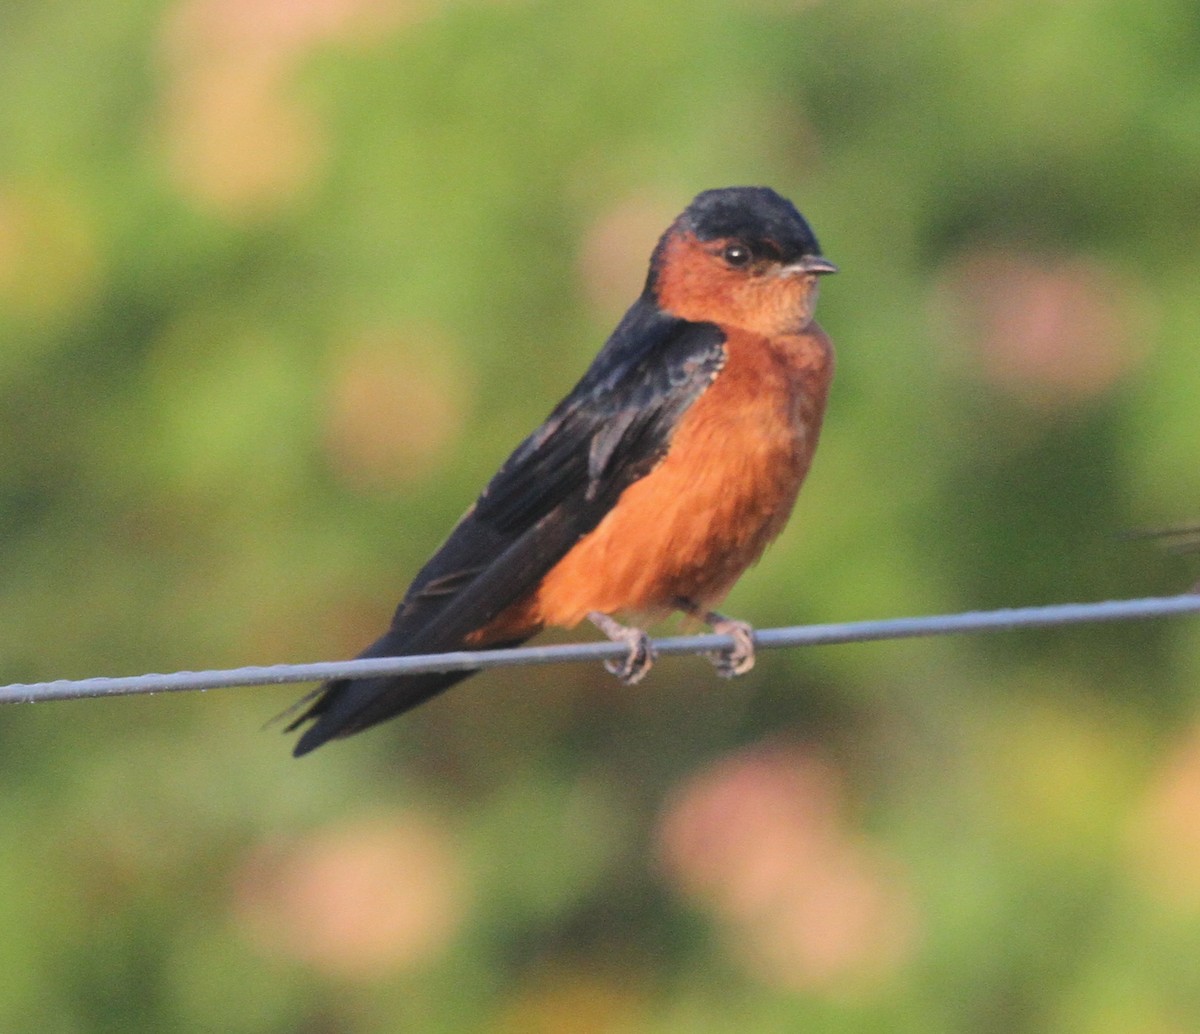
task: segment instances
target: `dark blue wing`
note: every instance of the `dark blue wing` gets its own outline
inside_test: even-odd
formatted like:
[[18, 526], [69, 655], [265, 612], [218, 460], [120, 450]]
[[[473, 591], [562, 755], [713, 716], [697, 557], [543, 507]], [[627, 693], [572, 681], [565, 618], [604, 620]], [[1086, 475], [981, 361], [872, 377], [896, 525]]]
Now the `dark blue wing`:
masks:
[[[552, 514], [561, 515], [542, 534], [542, 553], [555, 556], [535, 577], [534, 585], [570, 547], [597, 524], [626, 487], [652, 470], [666, 453], [673, 430], [685, 411], [714, 379], [724, 360], [724, 335], [712, 324], [690, 323], [668, 315], [643, 298], [631, 308], [581, 380], [538, 429], [516, 448], [442, 547], [417, 575], [397, 613], [397, 620], [411, 620], [417, 608], [410, 607], [431, 585], [457, 581], [497, 562], [508, 549]], [[518, 589], [497, 605], [497, 612], [522, 595]]]

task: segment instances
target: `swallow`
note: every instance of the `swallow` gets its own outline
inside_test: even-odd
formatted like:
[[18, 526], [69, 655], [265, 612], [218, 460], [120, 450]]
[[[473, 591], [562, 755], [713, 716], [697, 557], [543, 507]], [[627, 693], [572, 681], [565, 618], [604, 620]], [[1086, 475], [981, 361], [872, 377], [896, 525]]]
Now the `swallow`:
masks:
[[[645, 287], [574, 388], [512, 453], [407, 590], [386, 633], [358, 656], [373, 658], [516, 646], [548, 626], [572, 628], [586, 619], [629, 652], [608, 668], [627, 684], [642, 678], [654, 657], [643, 628], [619, 623], [618, 614], [646, 622], [679, 611], [734, 639], [734, 646], [714, 659], [720, 675], [741, 675], [754, 664], [752, 627], [713, 610], [785, 526], [816, 449], [834, 366], [832, 343], [814, 319], [820, 277], [838, 270], [824, 255], [809, 224], [790, 202], [767, 187], [732, 187], [701, 192], [668, 228], [652, 252]], [[306, 708], [287, 730], [309, 723], [294, 747], [295, 756], [402, 714], [475, 672], [450, 672], [334, 680], [297, 705]]]

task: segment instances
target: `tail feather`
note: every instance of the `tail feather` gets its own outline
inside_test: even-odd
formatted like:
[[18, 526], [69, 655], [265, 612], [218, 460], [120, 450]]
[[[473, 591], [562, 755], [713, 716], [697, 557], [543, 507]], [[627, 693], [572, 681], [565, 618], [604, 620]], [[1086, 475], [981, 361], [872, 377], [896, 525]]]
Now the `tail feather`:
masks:
[[[303, 756], [330, 740], [354, 734], [416, 707], [478, 671], [473, 670], [335, 680], [326, 683], [317, 690], [312, 704], [285, 729], [290, 732], [309, 721], [313, 723], [302, 733], [293, 750], [294, 757]], [[360, 658], [398, 656], [414, 653], [398, 642], [394, 631], [390, 631], [360, 654]], [[518, 645], [530, 636], [489, 644], [488, 648], [501, 649]], [[463, 646], [452, 646], [445, 649], [454, 650]]]

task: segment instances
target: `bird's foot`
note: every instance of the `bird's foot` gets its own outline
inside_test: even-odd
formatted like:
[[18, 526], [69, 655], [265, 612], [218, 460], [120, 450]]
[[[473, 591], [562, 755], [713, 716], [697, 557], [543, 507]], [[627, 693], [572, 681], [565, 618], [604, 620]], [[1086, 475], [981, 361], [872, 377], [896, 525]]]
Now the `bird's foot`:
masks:
[[746, 622], [729, 618], [715, 611], [708, 611], [691, 599], [678, 598], [676, 604], [683, 612], [709, 626], [715, 633], [732, 636], [734, 643], [732, 647], [706, 654], [714, 666], [719, 676], [726, 678], [736, 677], [746, 673], [754, 667], [756, 658], [753, 627]]
[[643, 629], [623, 625], [608, 615], [600, 612], [590, 612], [587, 618], [612, 641], [626, 645], [628, 652], [624, 659], [605, 661], [605, 668], [626, 685], [634, 685], [644, 677], [653, 665], [656, 656], [649, 637]]
[[705, 617], [705, 621], [715, 633], [732, 636], [735, 645], [728, 649], [707, 654], [720, 677], [731, 678], [745, 674], [753, 668], [756, 658], [753, 627], [746, 622], [725, 617], [715, 612], [709, 612]]

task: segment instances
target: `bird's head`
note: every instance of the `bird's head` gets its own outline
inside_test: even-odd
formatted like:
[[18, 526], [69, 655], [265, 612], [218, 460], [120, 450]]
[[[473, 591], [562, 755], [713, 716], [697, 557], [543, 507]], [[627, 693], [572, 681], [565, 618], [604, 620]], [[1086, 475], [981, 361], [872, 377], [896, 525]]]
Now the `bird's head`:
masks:
[[768, 336], [801, 332], [812, 319], [818, 293], [817, 277], [838, 271], [836, 266], [824, 257], [810, 225], [788, 200], [766, 187], [731, 187], [706, 191], [698, 195], [661, 238], [652, 258], [647, 287], [661, 308], [679, 317], [694, 322], [712, 322]]

